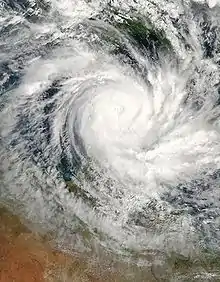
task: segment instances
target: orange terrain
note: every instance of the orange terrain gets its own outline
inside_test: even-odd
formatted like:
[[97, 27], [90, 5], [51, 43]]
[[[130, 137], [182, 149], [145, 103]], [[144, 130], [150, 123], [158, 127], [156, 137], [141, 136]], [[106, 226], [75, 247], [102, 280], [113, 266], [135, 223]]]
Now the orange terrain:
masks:
[[4, 208], [0, 208], [0, 282], [42, 282], [46, 281], [50, 282], [85, 281], [101, 281], [85, 264], [78, 259], [53, 249], [45, 239], [31, 231], [21, 223], [18, 217], [11, 214]]

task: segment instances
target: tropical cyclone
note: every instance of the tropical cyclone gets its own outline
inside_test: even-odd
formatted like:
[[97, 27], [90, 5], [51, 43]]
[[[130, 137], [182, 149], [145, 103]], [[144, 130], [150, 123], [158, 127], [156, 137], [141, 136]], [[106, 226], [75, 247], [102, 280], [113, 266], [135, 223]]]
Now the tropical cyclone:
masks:
[[218, 217], [220, 213], [219, 186], [220, 153], [219, 92], [219, 8], [216, 2], [202, 3], [195, 1], [127, 1], [91, 2], [51, 1], [45, 2], [26, 2], [12, 6], [5, 2], [1, 7], [0, 37], [2, 49], [1, 60], [1, 172], [1, 200], [20, 204], [29, 219], [57, 232], [58, 242], [68, 242], [68, 247], [79, 250], [90, 249], [98, 244], [117, 253], [127, 254], [134, 250], [141, 253], [151, 250], [170, 252], [174, 250], [185, 255], [205, 249], [218, 250], [220, 238]]

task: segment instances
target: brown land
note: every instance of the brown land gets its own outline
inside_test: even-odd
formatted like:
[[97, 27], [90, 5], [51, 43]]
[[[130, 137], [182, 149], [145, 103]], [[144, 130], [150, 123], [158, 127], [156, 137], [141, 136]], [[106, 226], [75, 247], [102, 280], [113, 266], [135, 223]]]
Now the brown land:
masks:
[[18, 217], [12, 214], [4, 208], [0, 207], [0, 212], [0, 282], [46, 282], [44, 281], [52, 282], [59, 281], [61, 282], [74, 281], [78, 282], [85, 281], [83, 282], [104, 281], [100, 276], [98, 277], [84, 262], [79, 259], [53, 249], [49, 243], [41, 236], [32, 232], [22, 224]]

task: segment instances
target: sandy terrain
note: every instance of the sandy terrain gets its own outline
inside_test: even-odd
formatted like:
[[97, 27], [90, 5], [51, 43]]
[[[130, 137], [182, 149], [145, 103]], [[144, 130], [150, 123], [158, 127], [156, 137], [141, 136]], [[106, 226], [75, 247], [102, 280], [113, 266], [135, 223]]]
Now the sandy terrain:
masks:
[[49, 281], [47, 282], [60, 281], [64, 282], [67, 281], [103, 281], [98, 278], [86, 264], [78, 259], [68, 255], [52, 249], [49, 243], [43, 238], [38, 235], [33, 233], [20, 222], [19, 218], [11, 214], [4, 208], [0, 208], [0, 223], [1, 221], [0, 230], [0, 282], [40, 282]]

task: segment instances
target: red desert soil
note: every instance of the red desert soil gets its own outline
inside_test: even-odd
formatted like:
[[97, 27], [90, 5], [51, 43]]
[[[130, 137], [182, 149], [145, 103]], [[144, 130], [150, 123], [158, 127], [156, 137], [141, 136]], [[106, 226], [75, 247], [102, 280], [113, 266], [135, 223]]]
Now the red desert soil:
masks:
[[38, 235], [33, 233], [21, 223], [18, 217], [10, 213], [4, 208], [0, 207], [0, 282], [53, 282], [84, 281], [86, 282], [101, 281], [105, 280], [99, 278], [88, 269], [85, 264], [78, 259], [58, 251], [52, 249], [52, 248], [47, 241]]

